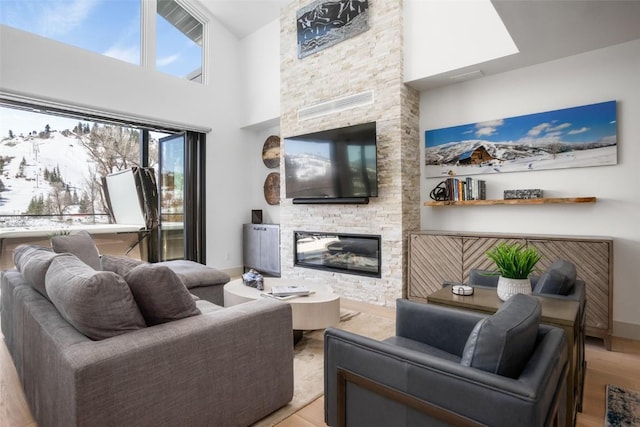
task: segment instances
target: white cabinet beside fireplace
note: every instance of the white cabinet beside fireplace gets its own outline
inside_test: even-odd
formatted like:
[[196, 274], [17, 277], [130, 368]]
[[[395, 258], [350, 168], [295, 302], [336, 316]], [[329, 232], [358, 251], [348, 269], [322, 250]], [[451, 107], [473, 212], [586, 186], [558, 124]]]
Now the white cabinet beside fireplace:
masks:
[[253, 268], [261, 273], [276, 276], [280, 276], [281, 272], [280, 259], [280, 229], [278, 224], [243, 224], [243, 265], [246, 270]]

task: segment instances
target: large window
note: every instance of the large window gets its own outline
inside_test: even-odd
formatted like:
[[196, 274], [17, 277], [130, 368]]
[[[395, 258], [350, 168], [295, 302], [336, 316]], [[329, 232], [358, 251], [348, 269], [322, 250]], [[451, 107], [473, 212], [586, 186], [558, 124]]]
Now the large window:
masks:
[[[106, 223], [110, 221], [102, 188], [101, 178], [112, 173], [144, 165], [156, 168], [158, 163], [158, 139], [168, 135], [143, 129], [27, 111], [0, 106], [0, 227], [64, 226], [69, 224]], [[141, 143], [146, 145], [147, 150], [141, 150]], [[145, 159], [140, 155], [146, 151]], [[147, 143], [142, 136], [147, 136]]]
[[180, 0], [66, 0], [0, 0], [0, 24], [2, 24], [134, 64], [152, 67], [164, 73], [202, 83], [203, 45], [204, 24], [182, 6]]
[[41, 108], [0, 100], [0, 232], [7, 229], [39, 228], [50, 232], [73, 225], [79, 226], [111, 223], [114, 219], [109, 213], [102, 178], [110, 174], [140, 166], [153, 168], [156, 173], [156, 181], [162, 186], [157, 207], [160, 221], [146, 230], [149, 243], [149, 260], [184, 258], [204, 262], [205, 207], [204, 168], [204, 135], [198, 132], [151, 128], [144, 125], [124, 125], [116, 120], [89, 118], [68, 112], [56, 111], [37, 112]]

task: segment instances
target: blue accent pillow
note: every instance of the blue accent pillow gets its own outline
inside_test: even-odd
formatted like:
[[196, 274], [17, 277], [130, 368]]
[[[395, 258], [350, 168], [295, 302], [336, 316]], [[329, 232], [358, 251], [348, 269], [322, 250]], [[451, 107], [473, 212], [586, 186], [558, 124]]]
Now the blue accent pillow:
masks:
[[572, 290], [576, 280], [577, 275], [575, 265], [568, 261], [564, 260], [558, 260], [552, 264], [546, 272], [540, 277], [533, 290], [534, 293], [543, 294], [568, 295]]
[[540, 322], [541, 310], [540, 302], [534, 297], [522, 294], [517, 294], [507, 300], [494, 315], [485, 318], [478, 322], [468, 338], [462, 355], [461, 364], [510, 378], [518, 378], [528, 361], [534, 349]]

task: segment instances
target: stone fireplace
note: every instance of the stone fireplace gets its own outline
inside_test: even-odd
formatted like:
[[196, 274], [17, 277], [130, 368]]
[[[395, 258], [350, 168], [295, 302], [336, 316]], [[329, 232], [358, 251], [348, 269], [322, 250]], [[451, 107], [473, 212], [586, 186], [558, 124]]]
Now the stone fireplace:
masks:
[[317, 232], [297, 231], [294, 234], [294, 266], [371, 277], [381, 277], [381, 239], [379, 235], [361, 235]]
[[[282, 199], [280, 205], [282, 277], [317, 282], [329, 285], [343, 297], [379, 305], [394, 306], [396, 298], [401, 298], [406, 287], [407, 233], [420, 228], [420, 178], [419, 93], [403, 83], [403, 59], [402, 0], [369, 1], [368, 30], [347, 40], [300, 59], [297, 54], [296, 11], [310, 4], [312, 0], [297, 0], [282, 9], [281, 20], [281, 99], [280, 135], [283, 141], [287, 137], [335, 128], [375, 121], [377, 128], [378, 197], [371, 197], [368, 204], [321, 205], [293, 204], [291, 199]], [[317, 230], [334, 235], [368, 235], [379, 236], [380, 245], [378, 266], [380, 271], [371, 275], [356, 275], [344, 270], [301, 267], [293, 235], [300, 230]], [[341, 98], [364, 93], [371, 94], [371, 102], [316, 116], [304, 116], [299, 113]], [[285, 180], [281, 178], [281, 195], [285, 194]], [[284, 177], [284, 161], [279, 172]], [[285, 142], [281, 148], [286, 152]]]

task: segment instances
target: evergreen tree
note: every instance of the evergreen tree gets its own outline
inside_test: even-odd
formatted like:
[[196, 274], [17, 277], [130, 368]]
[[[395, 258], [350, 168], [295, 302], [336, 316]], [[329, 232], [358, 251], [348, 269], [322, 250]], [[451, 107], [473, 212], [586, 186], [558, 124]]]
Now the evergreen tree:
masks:
[[16, 173], [15, 177], [18, 178], [25, 178], [24, 169], [26, 165], [26, 160], [23, 156], [23, 158], [19, 165], [19, 169], [18, 173]]
[[45, 213], [44, 204], [44, 200], [41, 194], [39, 197], [34, 196], [31, 200], [28, 207], [27, 212], [27, 214], [34, 215], [42, 215]]
[[14, 135], [11, 129], [10, 131], [9, 129], [8, 134], [10, 139], [13, 139], [14, 137]]

